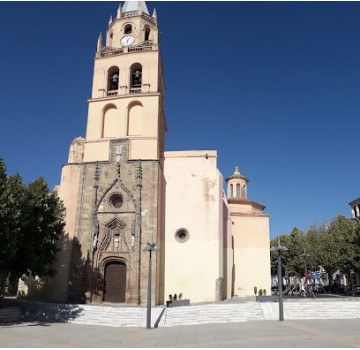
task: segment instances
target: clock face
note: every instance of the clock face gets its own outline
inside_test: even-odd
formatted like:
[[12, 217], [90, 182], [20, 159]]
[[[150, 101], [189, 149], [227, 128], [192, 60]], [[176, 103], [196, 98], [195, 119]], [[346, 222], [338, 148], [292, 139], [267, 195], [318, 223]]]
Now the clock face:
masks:
[[123, 47], [126, 47], [132, 45], [134, 42], [134, 37], [130, 35], [127, 35], [123, 37], [122, 38], [120, 42]]

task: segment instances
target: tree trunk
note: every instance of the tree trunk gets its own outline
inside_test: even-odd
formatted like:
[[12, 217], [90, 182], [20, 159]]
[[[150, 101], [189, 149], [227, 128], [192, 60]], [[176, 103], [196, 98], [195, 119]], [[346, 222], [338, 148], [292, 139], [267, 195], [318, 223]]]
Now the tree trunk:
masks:
[[5, 296], [5, 292], [6, 282], [7, 274], [4, 272], [0, 272], [0, 300], [4, 298]]

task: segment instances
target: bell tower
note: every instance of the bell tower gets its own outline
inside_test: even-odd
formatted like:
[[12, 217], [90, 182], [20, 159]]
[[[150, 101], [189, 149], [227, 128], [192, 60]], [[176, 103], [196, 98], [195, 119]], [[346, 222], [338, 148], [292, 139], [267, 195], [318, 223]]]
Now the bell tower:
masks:
[[150, 16], [146, 3], [142, 1], [127, 1], [122, 8], [120, 5], [115, 18], [110, 17], [104, 47], [101, 33], [98, 39], [94, 67], [92, 94], [89, 103], [84, 157], [84, 161], [93, 161], [108, 160], [109, 150], [109, 140], [116, 138], [123, 138], [129, 140], [129, 159], [161, 159], [163, 153], [166, 124], [163, 108], [163, 101], [164, 85], [162, 67], [159, 49], [159, 35], [156, 11]]
[[[72, 243], [72, 253], [68, 248], [60, 259], [64, 268], [61, 276], [62, 290], [57, 299], [75, 302], [117, 302], [142, 305], [146, 304], [149, 255], [144, 249], [150, 240], [163, 248], [165, 211], [164, 190], [164, 138], [167, 127], [163, 106], [164, 85], [162, 65], [159, 48], [159, 35], [156, 10], [150, 15], [145, 1], [128, 1], [118, 8], [115, 18], [110, 17], [105, 37], [100, 33], [97, 41], [91, 97], [88, 101], [88, 116], [85, 138], [76, 138], [71, 144], [68, 162], [62, 169], [61, 183], [57, 190], [66, 208], [66, 233]], [[163, 250], [152, 256], [152, 304], [163, 303]]]

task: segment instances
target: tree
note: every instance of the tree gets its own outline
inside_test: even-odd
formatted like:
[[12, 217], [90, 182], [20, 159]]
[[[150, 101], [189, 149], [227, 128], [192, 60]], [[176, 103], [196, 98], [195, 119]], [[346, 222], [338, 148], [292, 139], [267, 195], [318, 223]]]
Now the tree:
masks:
[[353, 222], [347, 219], [343, 216], [338, 216], [331, 221], [330, 225], [325, 228], [320, 236], [318, 252], [321, 264], [324, 267], [330, 278], [338, 270], [343, 270], [344, 272], [348, 272], [355, 267], [354, 260], [356, 257], [355, 251], [359, 248], [354, 247], [353, 236]]
[[286, 247], [288, 248], [287, 254], [288, 256], [288, 261], [286, 266], [286, 270], [291, 274], [301, 274], [303, 270], [304, 264], [304, 258], [302, 255], [304, 252], [306, 246], [305, 243], [305, 234], [301, 231], [295, 227], [294, 227], [289, 236], [288, 242]]
[[307, 265], [307, 271], [314, 271], [318, 270], [320, 264], [322, 267], [323, 265], [321, 258], [321, 246], [322, 238], [324, 234], [328, 228], [328, 224], [325, 222], [319, 225], [314, 223], [308, 230], [305, 235], [305, 246], [303, 258], [304, 266], [305, 264], [305, 258]]
[[17, 267], [18, 273], [26, 274], [26, 270], [31, 272], [33, 276], [54, 276], [54, 272], [53, 266], [58, 251], [57, 242], [63, 232], [64, 224], [63, 215], [64, 217], [64, 209], [56, 193], [50, 192], [44, 179], [40, 177], [36, 180], [28, 185], [25, 192], [22, 215], [22, 219], [23, 223], [21, 233], [21, 241], [18, 245], [19, 249], [19, 255], [25, 257], [21, 263], [17, 262]]
[[21, 207], [23, 191], [23, 186], [21, 178], [18, 174], [11, 177], [7, 177], [5, 164], [0, 157], [0, 297], [4, 295], [5, 279], [12, 270], [12, 266], [17, 258], [16, 252], [21, 228]]
[[359, 235], [360, 231], [359, 226], [359, 222], [356, 220], [348, 220], [343, 216], [339, 216], [333, 220], [330, 227], [330, 231], [334, 231], [332, 232], [340, 238], [338, 240], [339, 244], [338, 248], [340, 257], [338, 266], [339, 270], [350, 277], [352, 271], [360, 271], [360, 256]]
[[[287, 250], [281, 252], [282, 261], [282, 265], [285, 271], [291, 274], [302, 273], [303, 259], [301, 256], [304, 250], [305, 244], [305, 236], [303, 232], [298, 229], [299, 228], [294, 227], [292, 231], [289, 235], [280, 235], [280, 242], [282, 246], [286, 246]], [[277, 274], [277, 258], [278, 254], [274, 252], [271, 255], [271, 268], [273, 274]], [[277, 247], [278, 243], [277, 237], [271, 240], [271, 246]]]
[[42, 277], [55, 275], [54, 265], [58, 250], [57, 243], [63, 233], [64, 227], [64, 208], [56, 193], [49, 190], [45, 180], [41, 177], [26, 186], [22, 182], [21, 178], [18, 174], [11, 177], [6, 176], [6, 168], [4, 162], [0, 158], [0, 277], [0, 295], [4, 295], [4, 284], [6, 276], [19, 277], [23, 275], [29, 275]]
[[[326, 270], [330, 278], [338, 270], [349, 275], [354, 271], [360, 271], [360, 222], [357, 220], [350, 220], [343, 216], [337, 216], [332, 220], [330, 224], [325, 223], [312, 225], [306, 233], [302, 232], [295, 227], [289, 235], [281, 235], [281, 244], [286, 246], [288, 250], [282, 253], [282, 258], [284, 269], [290, 273], [295, 274], [304, 271], [305, 260], [306, 258], [308, 270], [316, 271], [320, 265]], [[276, 274], [276, 256], [271, 256], [272, 268], [272, 273]], [[277, 245], [277, 240], [276, 238], [271, 241], [271, 245]]]

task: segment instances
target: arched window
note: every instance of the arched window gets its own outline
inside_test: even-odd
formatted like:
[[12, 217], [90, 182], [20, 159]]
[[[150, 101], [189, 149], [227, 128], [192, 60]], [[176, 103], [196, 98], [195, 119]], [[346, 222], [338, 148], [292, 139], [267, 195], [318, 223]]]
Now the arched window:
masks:
[[131, 24], [127, 24], [124, 28], [124, 33], [127, 34], [131, 34], [132, 32], [132, 26]]
[[149, 26], [145, 26], [145, 35], [144, 40], [147, 41], [149, 40], [150, 36], [150, 28]]
[[236, 198], [240, 198], [240, 184], [236, 184]]
[[112, 31], [109, 35], [109, 42], [107, 46], [111, 47], [112, 46], [113, 38], [113, 33]]
[[118, 94], [119, 82], [119, 68], [115, 66], [114, 66], [110, 68], [108, 72], [108, 80], [107, 95], [109, 96]]
[[230, 184], [230, 193], [229, 197], [232, 198], [233, 196], [233, 184]]
[[139, 93], [141, 92], [142, 80], [142, 67], [140, 64], [136, 63], [137, 64], [132, 65], [131, 70], [131, 75], [130, 92], [133, 93]]

